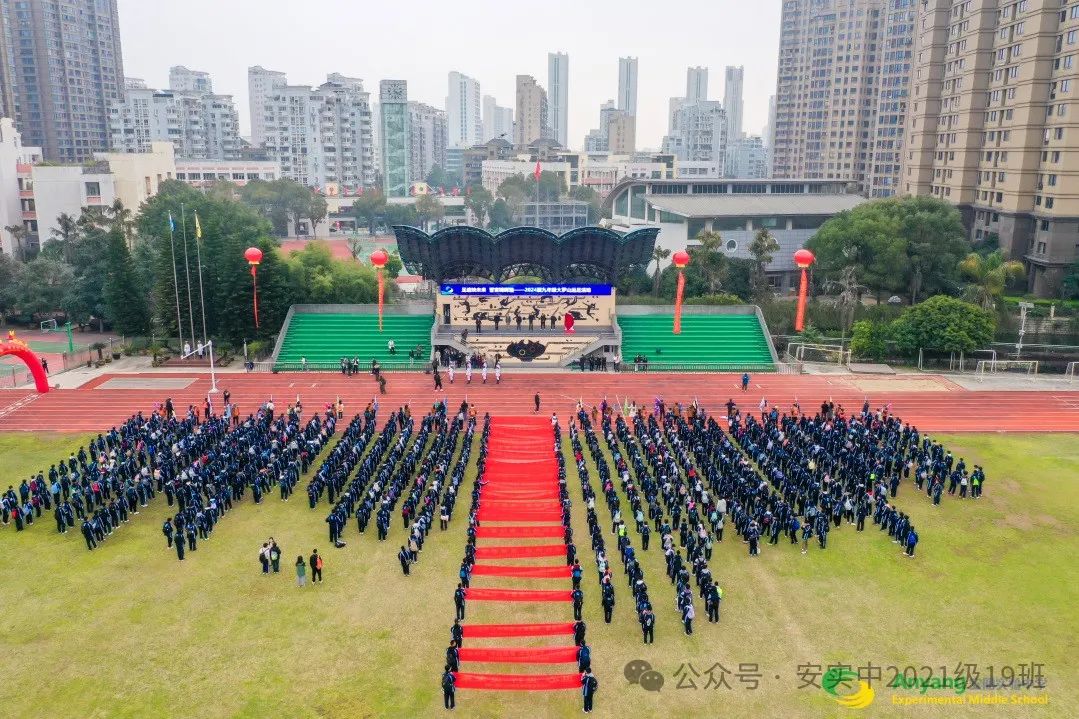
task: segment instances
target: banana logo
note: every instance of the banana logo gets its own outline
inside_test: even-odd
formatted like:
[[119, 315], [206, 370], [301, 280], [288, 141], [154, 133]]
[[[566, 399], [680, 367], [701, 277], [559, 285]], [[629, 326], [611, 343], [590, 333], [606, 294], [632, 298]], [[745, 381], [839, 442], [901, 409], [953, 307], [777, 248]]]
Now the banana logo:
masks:
[[[876, 694], [867, 682], [859, 680], [856, 672], [850, 669], [839, 667], [831, 667], [823, 674], [821, 687], [839, 704], [845, 707], [855, 709], [862, 709], [868, 707], [874, 700]], [[840, 685], [848, 684], [856, 680], [858, 687], [852, 693], [839, 694]]]

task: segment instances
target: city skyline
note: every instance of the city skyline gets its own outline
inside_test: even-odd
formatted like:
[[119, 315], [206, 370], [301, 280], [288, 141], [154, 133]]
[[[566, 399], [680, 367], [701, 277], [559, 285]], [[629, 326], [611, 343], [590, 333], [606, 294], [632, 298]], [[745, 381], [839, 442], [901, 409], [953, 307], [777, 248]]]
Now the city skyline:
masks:
[[[691, 9], [698, 23], [720, 24], [735, 31], [720, 49], [681, 42], [673, 34], [668, 44], [643, 35], [624, 3], [599, 2], [585, 6], [555, 0], [550, 11], [575, 18], [580, 31], [566, 30], [556, 35], [530, 21], [531, 13], [484, 0], [478, 0], [467, 14], [451, 12], [447, 5], [419, 2], [407, 7], [343, 5], [315, 2], [306, 13], [290, 15], [287, 36], [278, 21], [291, 5], [283, 0], [266, 0], [255, 14], [245, 3], [225, 4], [191, 0], [184, 13], [160, 13], [160, 7], [128, 0], [118, 0], [125, 74], [147, 80], [150, 86], [165, 86], [170, 66], [182, 65], [210, 73], [217, 93], [234, 95], [243, 136], [251, 135], [246, 69], [258, 64], [287, 74], [291, 83], [319, 85], [329, 72], [363, 79], [366, 88], [376, 88], [382, 79], [407, 79], [410, 99], [445, 109], [447, 72], [454, 69], [479, 81], [484, 95], [494, 96], [501, 107], [514, 107], [516, 75], [533, 75], [546, 90], [548, 52], [565, 51], [571, 58], [568, 130], [568, 144], [575, 149], [595, 123], [595, 109], [608, 99], [617, 97], [619, 57], [632, 56], [639, 59], [636, 146], [659, 148], [667, 128], [668, 98], [684, 93], [687, 66], [707, 66], [714, 80], [709, 87], [709, 99], [722, 99], [720, 75], [726, 65], [745, 65], [744, 132], [759, 135], [767, 120], [768, 96], [774, 92], [779, 24], [779, 6], [751, 10], [730, 1]], [[418, 18], [425, 18], [440, 31], [424, 36], [424, 52], [403, 49], [391, 31]], [[351, 47], [326, 41], [326, 19], [333, 19], [332, 26], [366, 28]], [[475, 38], [474, 46], [463, 46], [460, 37]], [[602, 42], [597, 42], [596, 27], [605, 29]], [[431, 57], [443, 58], [445, 63], [432, 63]]]

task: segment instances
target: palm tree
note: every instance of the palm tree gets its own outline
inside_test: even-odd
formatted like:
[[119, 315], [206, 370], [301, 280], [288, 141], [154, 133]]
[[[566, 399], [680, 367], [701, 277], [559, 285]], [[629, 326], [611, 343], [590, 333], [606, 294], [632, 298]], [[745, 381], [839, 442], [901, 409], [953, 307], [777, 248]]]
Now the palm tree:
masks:
[[79, 227], [76, 218], [67, 213], [61, 213], [57, 218], [56, 227], [51, 230], [51, 240], [60, 243], [61, 247], [61, 253], [65, 261], [70, 264], [73, 262], [72, 255], [73, 257], [74, 246], [79, 234]]
[[9, 232], [12, 238], [15, 252], [14, 253], [20, 261], [26, 262], [24, 242], [29, 236], [29, 232], [24, 225], [11, 225], [3, 228]]
[[772, 262], [775, 253], [779, 251], [780, 245], [771, 233], [765, 228], [761, 228], [756, 234], [749, 247], [749, 251], [754, 259], [754, 269], [752, 281], [754, 293], [758, 298], [766, 296], [767, 291], [767, 284], [766, 267]]
[[964, 293], [968, 300], [976, 303], [986, 309], [992, 309], [995, 305], [996, 300], [1003, 292], [1008, 282], [1023, 276], [1025, 269], [1021, 262], [1005, 260], [1002, 252], [998, 250], [985, 256], [973, 252], [958, 264], [961, 273], [971, 280]]
[[135, 221], [132, 211], [126, 208], [120, 199], [116, 199], [110, 206], [105, 209], [104, 214], [112, 220], [113, 224], [122, 230], [126, 241], [130, 245], [135, 226]]
[[830, 292], [837, 291], [837, 306], [839, 310], [842, 324], [843, 336], [852, 326], [856, 307], [860, 302], [861, 295], [869, 288], [857, 281], [857, 268], [852, 265], [843, 269], [838, 279], [825, 283], [825, 290]]
[[656, 268], [653, 277], [653, 295], [658, 297], [660, 292], [661, 266], [661, 262], [672, 254], [672, 250], [659, 247], [655, 247], [653, 251], [651, 259], [656, 261]]

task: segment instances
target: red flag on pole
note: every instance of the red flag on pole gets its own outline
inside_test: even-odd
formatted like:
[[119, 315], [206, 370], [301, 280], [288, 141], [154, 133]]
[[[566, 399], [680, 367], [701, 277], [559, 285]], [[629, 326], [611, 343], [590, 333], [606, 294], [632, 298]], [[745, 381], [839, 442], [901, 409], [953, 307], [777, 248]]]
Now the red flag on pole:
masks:
[[536, 181], [539, 182], [541, 175], [541, 165], [539, 161], [537, 161], [534, 171], [533, 175]]

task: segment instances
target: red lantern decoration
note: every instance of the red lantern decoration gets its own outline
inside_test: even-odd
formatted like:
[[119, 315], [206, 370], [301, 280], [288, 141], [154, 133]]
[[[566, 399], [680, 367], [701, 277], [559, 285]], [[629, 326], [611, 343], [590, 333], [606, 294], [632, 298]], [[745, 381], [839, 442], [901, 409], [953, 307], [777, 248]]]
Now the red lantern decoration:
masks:
[[673, 334], [681, 334], [681, 318], [685, 281], [683, 269], [690, 263], [690, 256], [688, 252], [684, 250], [679, 250], [673, 254], [672, 260], [674, 264], [679, 270], [676, 291]]
[[377, 271], [378, 285], [378, 308], [379, 330], [381, 333], [383, 329], [384, 286], [383, 269], [387, 263], [389, 258], [388, 253], [384, 250], [380, 248], [372, 252], [370, 256], [370, 261]]
[[244, 253], [245, 258], [249, 264], [253, 285], [253, 307], [254, 319], [256, 328], [259, 328], [259, 319], [257, 299], [257, 269], [263, 257], [263, 253], [258, 247], [249, 247]]
[[795, 323], [795, 330], [801, 333], [804, 329], [804, 325], [807, 295], [807, 288], [808, 284], [807, 269], [811, 266], [815, 259], [813, 254], [810, 250], [802, 248], [794, 253], [794, 261], [801, 271]]

